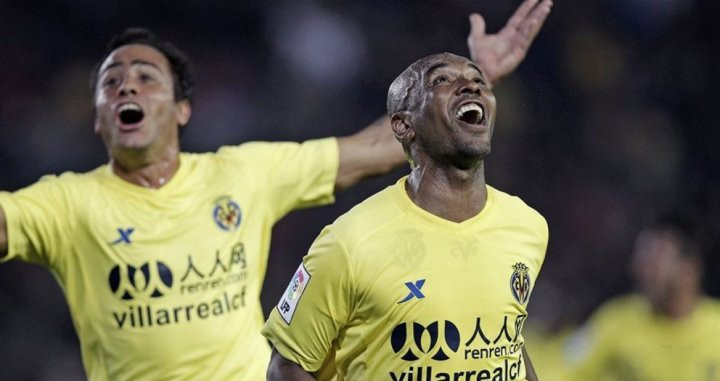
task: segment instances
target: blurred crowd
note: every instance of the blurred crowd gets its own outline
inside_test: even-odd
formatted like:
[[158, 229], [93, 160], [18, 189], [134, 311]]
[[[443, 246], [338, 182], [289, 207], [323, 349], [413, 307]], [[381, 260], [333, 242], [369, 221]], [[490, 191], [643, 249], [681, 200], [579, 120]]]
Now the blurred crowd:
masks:
[[[548, 338], [581, 325], [602, 302], [633, 289], [629, 265], [635, 239], [649, 215], [670, 204], [695, 213], [704, 231], [705, 271], [703, 289], [712, 296], [720, 295], [716, 236], [720, 219], [720, 155], [719, 142], [720, 96], [720, 34], [714, 26], [720, 15], [720, 2], [709, 0], [643, 0], [557, 1], [540, 35], [516, 73], [494, 87], [499, 107], [492, 153], [486, 165], [488, 184], [521, 197], [548, 218], [551, 238], [546, 261], [532, 299], [528, 325]], [[94, 117], [88, 82], [89, 74], [110, 36], [128, 26], [148, 26], [186, 51], [195, 63], [197, 83], [192, 118], [182, 135], [182, 146], [189, 151], [206, 151], [250, 140], [297, 140], [352, 133], [384, 113], [388, 83], [414, 59], [443, 50], [467, 56], [468, 14], [483, 13], [491, 33], [500, 28], [520, 0], [366, 1], [239, 1], [235, 2], [163, 1], [108, 1], [70, 0], [49, 2], [0, 0], [0, 189], [11, 191], [30, 184], [45, 174], [90, 170], [108, 160], [100, 140], [92, 131]], [[19, 263], [0, 265], [0, 357], [8, 366], [0, 367], [1, 380], [71, 380], [84, 378], [77, 342], [60, 289], [46, 270]], [[359, 201], [396, 180], [406, 168], [339, 194], [334, 205], [292, 214], [276, 225], [263, 298], [266, 312], [274, 305], [299, 261], [320, 229]]]

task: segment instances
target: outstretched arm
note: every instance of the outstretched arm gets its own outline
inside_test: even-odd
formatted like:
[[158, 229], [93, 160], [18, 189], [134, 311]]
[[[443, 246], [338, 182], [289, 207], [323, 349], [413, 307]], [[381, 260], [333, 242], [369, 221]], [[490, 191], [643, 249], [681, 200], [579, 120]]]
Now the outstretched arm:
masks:
[[307, 372], [298, 365], [282, 357], [274, 348], [271, 359], [267, 372], [267, 381], [314, 381], [316, 380], [314, 376]]
[[7, 234], [7, 230], [5, 220], [5, 216], [2, 207], [0, 207], [0, 258], [3, 258], [7, 253], [8, 247]]
[[485, 34], [485, 22], [482, 16], [476, 13], [470, 15], [471, 30], [467, 40], [471, 58], [483, 71], [493, 84], [497, 84], [501, 78], [512, 72], [520, 63], [528, 52], [529, 48], [542, 26], [550, 11], [553, 0], [525, 0], [518, 8], [505, 25], [497, 34]]
[[350, 136], [338, 138], [339, 152], [339, 166], [335, 186], [335, 192], [353, 185], [363, 179], [371, 176], [384, 174], [407, 162], [402, 147], [393, 134], [388, 117], [383, 116], [364, 129]]

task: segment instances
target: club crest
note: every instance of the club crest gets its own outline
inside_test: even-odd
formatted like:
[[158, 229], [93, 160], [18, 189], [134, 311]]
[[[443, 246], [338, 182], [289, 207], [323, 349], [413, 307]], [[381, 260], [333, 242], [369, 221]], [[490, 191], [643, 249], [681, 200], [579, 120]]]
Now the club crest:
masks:
[[235, 231], [240, 224], [241, 220], [241, 210], [238, 204], [228, 196], [222, 196], [214, 201], [213, 214], [213, 218], [216, 224], [222, 229], [226, 231]]
[[528, 271], [528, 267], [523, 263], [519, 262], [512, 266], [513, 270], [510, 280], [510, 286], [513, 297], [521, 304], [525, 304], [527, 301], [529, 296], [531, 285], [531, 280]]

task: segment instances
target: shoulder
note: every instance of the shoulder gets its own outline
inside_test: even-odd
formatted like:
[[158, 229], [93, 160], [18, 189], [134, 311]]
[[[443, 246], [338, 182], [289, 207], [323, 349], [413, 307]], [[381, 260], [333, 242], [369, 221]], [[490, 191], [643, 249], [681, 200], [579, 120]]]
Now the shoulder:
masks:
[[402, 211], [396, 204], [393, 199], [393, 192], [397, 191], [397, 183], [371, 196], [355, 206], [347, 212], [336, 219], [328, 228], [332, 230], [337, 239], [341, 240], [346, 247], [349, 253], [352, 252], [354, 247], [360, 243], [382, 232], [386, 231], [388, 226], [393, 224], [399, 218], [403, 215]]
[[599, 327], [610, 328], [618, 324], [624, 325], [637, 317], [646, 316], [649, 306], [640, 295], [634, 294], [629, 294], [613, 298], [607, 301], [600, 306], [591, 317], [591, 321], [593, 325]]
[[536, 210], [527, 204], [519, 197], [506, 193], [488, 185], [488, 194], [493, 198], [497, 212], [500, 216], [512, 221], [525, 224], [542, 232], [547, 236], [548, 225], [544, 217]]
[[699, 304], [699, 310], [702, 314], [704, 316], [710, 317], [717, 321], [720, 320], [720, 299], [715, 298], [706, 296], [700, 299]]
[[215, 154], [210, 154], [217, 158], [224, 159], [250, 158], [255, 160], [259, 157], [276, 156], [281, 156], [287, 152], [293, 152], [301, 150], [311, 152], [313, 152], [331, 149], [337, 150], [337, 139], [333, 137], [328, 138], [314, 139], [301, 142], [294, 142], [288, 141], [280, 142], [256, 141], [246, 142], [238, 145], [221, 147]]

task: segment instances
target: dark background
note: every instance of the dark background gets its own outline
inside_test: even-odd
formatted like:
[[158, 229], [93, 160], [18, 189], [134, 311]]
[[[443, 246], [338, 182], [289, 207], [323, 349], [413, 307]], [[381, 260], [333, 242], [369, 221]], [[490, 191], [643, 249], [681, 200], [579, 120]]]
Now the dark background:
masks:
[[[489, 184], [521, 197], [547, 217], [552, 232], [547, 257], [530, 306], [531, 319], [550, 329], [580, 324], [599, 303], [633, 287], [626, 265], [639, 227], [657, 208], [674, 203], [698, 214], [712, 244], [720, 214], [720, 159], [718, 119], [720, 115], [720, 34], [715, 26], [720, 16], [720, 2], [693, 0], [558, 1], [526, 60], [513, 75], [497, 85], [498, 113], [492, 154], [486, 165]], [[186, 1], [16, 1], [0, 0], [0, 189], [11, 191], [30, 184], [44, 174], [89, 170], [108, 161], [100, 139], [92, 134], [93, 117], [87, 77], [111, 35], [128, 26], [147, 26], [178, 45], [195, 60], [197, 79], [193, 116], [182, 138], [187, 151], [214, 151], [220, 146], [252, 140], [297, 140], [353, 133], [383, 113], [388, 84], [414, 59], [444, 50], [467, 56], [468, 13], [478, 11], [486, 17], [489, 31], [496, 32], [510, 16], [520, 0], [472, 1]], [[77, 341], [59, 287], [45, 269], [11, 261], [0, 268], [0, 380], [74, 380], [83, 378]], [[406, 168], [339, 194], [335, 205], [291, 214], [276, 226], [263, 298], [266, 311], [275, 303], [308, 246], [323, 226], [354, 205], [407, 172]], [[719, 295], [717, 250], [709, 244], [706, 290], [713, 295]]]

